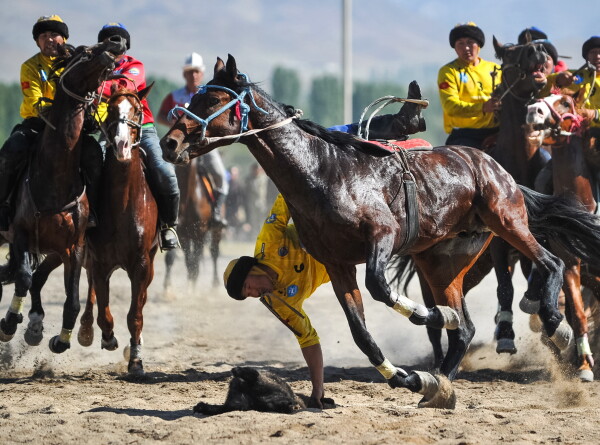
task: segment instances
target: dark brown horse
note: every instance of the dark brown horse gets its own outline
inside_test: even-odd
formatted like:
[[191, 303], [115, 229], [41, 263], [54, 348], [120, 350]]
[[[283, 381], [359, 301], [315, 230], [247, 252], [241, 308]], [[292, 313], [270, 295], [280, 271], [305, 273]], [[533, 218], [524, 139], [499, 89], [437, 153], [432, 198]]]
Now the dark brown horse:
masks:
[[[237, 70], [235, 59], [230, 56], [226, 65], [218, 58], [213, 80], [196, 94], [189, 106], [161, 142], [165, 158], [175, 163], [184, 163], [217, 147], [228, 145], [237, 138], [246, 145], [285, 197], [303, 244], [309, 253], [326, 266], [336, 295], [346, 314], [355, 343], [393, 387], [403, 387], [423, 394], [425, 404], [438, 393], [439, 381], [429, 373], [417, 371], [409, 374], [386, 359], [366, 328], [362, 297], [356, 279], [356, 264], [366, 263], [366, 286], [372, 297], [406, 316], [412, 323], [448, 329], [449, 348], [440, 370], [451, 379], [455, 377], [460, 363], [474, 334], [474, 326], [469, 317], [462, 292], [464, 275], [487, 246], [494, 234], [504, 239], [534, 262], [543, 279], [539, 291], [543, 297], [539, 313], [548, 336], [563, 349], [568, 345], [573, 332], [557, 309], [557, 295], [562, 282], [563, 262], [541, 246], [530, 231], [529, 225], [563, 240], [564, 247], [593, 258], [587, 247], [600, 248], [600, 235], [597, 218], [566, 203], [564, 199], [539, 194], [519, 185], [497, 162], [479, 150], [450, 146], [399, 153], [389, 157], [372, 151], [371, 144], [342, 133], [328, 131], [312, 122], [296, 119], [294, 109], [276, 103]], [[385, 277], [385, 269], [391, 257], [400, 254], [412, 255], [439, 305], [429, 310], [390, 289]], [[555, 212], [540, 216], [550, 208]]]
[[[82, 46], [70, 54], [63, 55], [60, 61], [66, 66], [57, 83], [57, 91], [47, 119], [47, 124], [36, 147], [27, 171], [18, 189], [16, 212], [8, 238], [11, 243], [9, 267], [14, 272], [15, 294], [6, 316], [0, 323], [0, 339], [7, 341], [11, 339], [23, 317], [21, 313], [23, 301], [32, 285], [32, 258], [40, 254], [48, 254], [58, 259], [58, 264], [63, 263], [66, 298], [63, 310], [62, 332], [50, 340], [50, 349], [58, 354], [69, 348], [71, 335], [80, 308], [79, 297], [79, 282], [83, 257], [84, 235], [87, 223], [89, 209], [80, 172], [80, 163], [84, 117], [94, 99], [94, 93], [114, 68], [115, 55], [124, 53], [126, 42], [120, 36], [88, 48]], [[33, 306], [29, 314], [29, 340], [38, 345], [42, 337], [42, 322], [44, 314], [41, 304]]]
[[108, 115], [104, 125], [107, 144], [106, 158], [103, 170], [102, 197], [98, 212], [100, 226], [88, 232], [86, 265], [89, 285], [87, 305], [81, 318], [81, 325], [78, 338], [82, 345], [89, 346], [93, 337], [93, 307], [95, 298], [98, 304], [98, 325], [102, 331], [101, 348], [113, 351], [119, 347], [114, 334], [114, 323], [109, 304], [109, 287], [111, 274], [120, 267], [125, 270], [131, 282], [131, 303], [127, 318], [128, 328], [131, 336], [128, 372], [133, 375], [140, 375], [144, 373], [141, 351], [141, 340], [143, 324], [143, 309], [147, 299], [147, 290], [154, 276], [153, 262], [158, 246], [157, 232], [158, 222], [157, 205], [146, 180], [139, 145], [143, 112], [142, 101], [151, 90], [151, 86], [138, 92], [122, 89], [114, 90], [108, 102]]
[[[569, 94], [557, 94], [541, 99], [528, 106], [527, 119], [527, 127], [532, 145], [546, 145], [552, 148], [552, 183], [554, 194], [570, 196], [580, 201], [589, 212], [596, 212], [597, 204], [594, 194], [595, 176], [586, 153], [592, 151], [589, 135], [581, 117], [576, 113], [576, 101]], [[565, 295], [566, 313], [575, 331], [578, 356], [577, 362], [579, 378], [586, 381], [592, 381], [594, 377], [592, 370], [594, 363], [588, 339], [588, 326], [587, 317], [581, 294], [582, 281], [597, 293], [598, 283], [597, 275], [588, 269], [582, 276], [581, 259], [567, 255], [561, 255], [566, 266], [563, 287]]]
[[[188, 280], [188, 285], [191, 290], [195, 289], [200, 270], [200, 266], [203, 256], [204, 246], [210, 237], [210, 252], [213, 274], [212, 285], [216, 286], [220, 283], [217, 266], [223, 230], [222, 226], [212, 224], [213, 206], [210, 196], [211, 187], [207, 177], [202, 177], [198, 172], [197, 164], [198, 159], [185, 166], [178, 166], [176, 170], [180, 192], [180, 200], [178, 234], [184, 255]], [[164, 285], [165, 292], [170, 292], [172, 267], [176, 257], [176, 250], [167, 251], [165, 258], [166, 266]]]

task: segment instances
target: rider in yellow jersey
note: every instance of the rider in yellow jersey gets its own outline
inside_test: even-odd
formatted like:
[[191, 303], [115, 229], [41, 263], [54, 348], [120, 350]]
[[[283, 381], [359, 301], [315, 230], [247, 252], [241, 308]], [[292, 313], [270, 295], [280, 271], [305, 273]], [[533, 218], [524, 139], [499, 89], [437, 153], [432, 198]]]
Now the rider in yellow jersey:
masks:
[[[52, 72], [52, 66], [58, 54], [58, 45], [63, 45], [69, 37], [68, 25], [57, 15], [41, 16], [33, 26], [32, 35], [40, 51], [22, 64], [20, 78], [23, 99], [20, 109], [21, 116], [24, 120], [14, 128], [0, 150], [0, 231], [8, 230], [10, 209], [9, 198], [27, 163], [29, 150], [34, 144], [37, 137], [44, 129], [45, 123], [41, 117], [51, 105], [56, 91], [56, 82], [63, 69]], [[96, 166], [101, 160], [101, 151], [99, 145], [92, 136], [84, 134], [82, 146], [86, 154], [82, 156], [82, 168], [86, 177], [87, 195], [92, 209], [97, 191], [91, 183], [96, 183], [95, 172], [100, 172]], [[95, 225], [95, 218], [91, 212], [88, 227]]]
[[291, 217], [287, 206], [282, 196], [278, 195], [272, 208], [270, 216], [265, 221], [256, 241], [254, 257], [245, 256], [231, 261], [224, 272], [224, 281], [228, 294], [235, 299], [242, 300], [248, 297], [260, 298], [279, 319], [295, 334], [309, 369], [312, 385], [311, 404], [315, 407], [322, 407], [324, 392], [323, 358], [319, 338], [308, 317], [302, 308], [303, 303], [320, 285], [330, 281], [324, 265], [318, 262], [301, 247], [295, 227], [289, 221]]
[[480, 48], [484, 47], [485, 39], [482, 30], [473, 23], [469, 23], [457, 26], [451, 30], [449, 38], [450, 44], [455, 50], [458, 57], [440, 69], [438, 75], [438, 84], [440, 99], [443, 111], [445, 131], [450, 134], [446, 141], [446, 145], [464, 145], [480, 148], [484, 139], [498, 131], [498, 123], [495, 119], [494, 112], [500, 109], [500, 103], [496, 98], [492, 98], [492, 90], [501, 83], [500, 65], [484, 60], [479, 57]]

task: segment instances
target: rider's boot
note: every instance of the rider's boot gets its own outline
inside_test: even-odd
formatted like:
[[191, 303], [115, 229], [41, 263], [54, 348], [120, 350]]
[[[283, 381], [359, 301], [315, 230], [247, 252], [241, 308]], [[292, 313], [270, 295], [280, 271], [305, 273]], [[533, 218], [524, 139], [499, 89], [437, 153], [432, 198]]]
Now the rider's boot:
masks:
[[[368, 139], [397, 140], [405, 140], [409, 134], [412, 134], [426, 130], [425, 120], [421, 115], [421, 110], [423, 106], [413, 103], [405, 102], [398, 113], [391, 115], [376, 116], [371, 120]], [[421, 93], [419, 85], [416, 81], [412, 81], [409, 86], [407, 99], [421, 99]], [[363, 123], [363, 128], [362, 133], [365, 134], [365, 129], [366, 123]]]
[[103, 162], [103, 153], [102, 148], [98, 142], [89, 134], [84, 134], [82, 144], [83, 151], [81, 161], [81, 165], [86, 186], [86, 193], [89, 205], [89, 214], [88, 218], [87, 229], [96, 228], [98, 224], [97, 211], [99, 203]]
[[176, 230], [179, 205], [179, 195], [177, 194], [172, 196], [157, 196], [157, 203], [160, 220], [161, 220], [159, 240], [159, 244], [162, 251], [166, 251], [181, 247]]
[[213, 207], [212, 223], [216, 226], [226, 227], [228, 223], [222, 214], [222, 210], [226, 201], [227, 195], [215, 190], [214, 192], [215, 201]]

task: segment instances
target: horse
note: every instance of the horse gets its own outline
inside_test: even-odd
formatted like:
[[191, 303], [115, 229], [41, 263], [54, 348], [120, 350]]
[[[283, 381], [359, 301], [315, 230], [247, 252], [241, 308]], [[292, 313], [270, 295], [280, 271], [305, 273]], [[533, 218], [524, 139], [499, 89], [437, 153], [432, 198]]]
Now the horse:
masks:
[[154, 276], [154, 258], [158, 248], [158, 212], [156, 202], [151, 192], [145, 176], [142, 157], [139, 147], [143, 114], [142, 100], [146, 97], [153, 84], [138, 92], [125, 89], [114, 89], [108, 102], [108, 114], [103, 126], [107, 144], [106, 159], [103, 168], [102, 191], [101, 202], [98, 209], [99, 226], [88, 231], [86, 249], [86, 269], [88, 273], [88, 297], [85, 309], [82, 315], [78, 338], [80, 345], [90, 346], [93, 339], [93, 307], [96, 299], [98, 304], [98, 325], [102, 331], [101, 348], [112, 351], [118, 348], [118, 342], [114, 334], [114, 323], [109, 304], [109, 287], [111, 274], [120, 267], [125, 270], [131, 282], [131, 303], [127, 318], [130, 340], [128, 373], [133, 376], [142, 376], [144, 371], [141, 353], [142, 345], [143, 309], [147, 299], [147, 290]]
[[[212, 261], [212, 283], [215, 288], [219, 283], [217, 263], [220, 252], [220, 242], [222, 238], [223, 228], [211, 223], [214, 209], [210, 198], [211, 188], [207, 177], [203, 177], [198, 173], [197, 162], [193, 161], [190, 165], [176, 167], [176, 172], [180, 189], [180, 199], [178, 233], [185, 260], [189, 287], [195, 289], [199, 273], [199, 269], [203, 254], [204, 247], [208, 236], [210, 236], [210, 253]], [[172, 268], [176, 257], [176, 252], [172, 250], [166, 253], [165, 259], [166, 269], [164, 283], [164, 292], [170, 292]]]
[[[465, 274], [496, 235], [504, 239], [534, 262], [543, 280], [538, 290], [543, 297], [539, 312], [546, 335], [563, 350], [572, 341], [572, 331], [556, 307], [564, 267], [562, 261], [543, 247], [530, 232], [529, 225], [562, 241], [566, 248], [593, 259], [592, 249], [600, 247], [599, 219], [575, 207], [565, 198], [542, 195], [520, 185], [493, 159], [479, 150], [457, 146], [380, 153], [372, 144], [347, 134], [329, 131], [309, 121], [298, 119], [294, 109], [275, 102], [238, 70], [235, 59], [230, 54], [226, 64], [218, 57], [214, 70], [214, 78], [201, 89], [161, 141], [164, 158], [176, 164], [184, 163], [209, 151], [237, 140], [246, 145], [285, 198], [303, 244], [307, 251], [326, 266], [337, 298], [345, 313], [355, 343], [392, 388], [405, 388], [423, 395], [420, 406], [429, 406], [439, 392], [444, 378], [422, 371], [407, 372], [386, 358], [366, 328], [362, 297], [356, 278], [356, 264], [366, 263], [365, 284], [372, 297], [405, 316], [415, 324], [448, 329], [449, 347], [440, 371], [452, 381], [475, 332], [462, 293], [462, 283]], [[429, 285], [438, 306], [429, 309], [389, 289], [384, 270], [393, 255], [411, 255]], [[446, 399], [451, 408], [454, 396]]]
[[[590, 157], [585, 154], [592, 152], [589, 134], [581, 116], [576, 111], [576, 101], [570, 94], [554, 94], [548, 97], [538, 100], [528, 106], [526, 118], [528, 137], [533, 145], [546, 145], [551, 147], [552, 153], [551, 169], [552, 173], [552, 186], [554, 194], [570, 196], [579, 200], [589, 212], [596, 212], [598, 207], [595, 194], [596, 180], [593, 172], [597, 166], [592, 167]], [[563, 259], [566, 267], [563, 288], [565, 294], [566, 312], [571, 320], [577, 340], [577, 372], [580, 379], [586, 381], [593, 381], [594, 376], [592, 370], [594, 363], [588, 339], [588, 328], [587, 317], [581, 294], [582, 281], [598, 295], [599, 286], [598, 281], [599, 271], [582, 270], [580, 258], [565, 255]]]
[[[16, 194], [16, 211], [7, 237], [11, 245], [8, 266], [14, 279], [15, 289], [11, 305], [5, 317], [0, 322], [0, 340], [7, 341], [13, 338], [18, 324], [22, 322], [22, 310], [23, 302], [34, 280], [32, 273], [41, 254], [47, 254], [64, 267], [64, 278], [66, 295], [61, 332], [50, 339], [49, 346], [52, 352], [61, 353], [70, 348], [71, 335], [80, 309], [79, 296], [79, 284], [84, 248], [84, 238], [89, 212], [88, 202], [80, 172], [80, 162], [84, 119], [95, 99], [95, 92], [111, 72], [115, 63], [115, 57], [125, 51], [126, 41], [120, 37], [115, 37], [90, 47], [80, 47], [69, 53], [62, 46], [58, 62], [66, 67], [58, 81], [53, 105], [45, 119], [47, 124], [35, 148], [26, 173], [20, 181]], [[29, 314], [30, 321], [26, 333], [27, 342], [35, 345], [41, 343], [44, 313], [40, 302], [31, 300], [33, 304]], [[39, 280], [45, 281], [47, 274]]]

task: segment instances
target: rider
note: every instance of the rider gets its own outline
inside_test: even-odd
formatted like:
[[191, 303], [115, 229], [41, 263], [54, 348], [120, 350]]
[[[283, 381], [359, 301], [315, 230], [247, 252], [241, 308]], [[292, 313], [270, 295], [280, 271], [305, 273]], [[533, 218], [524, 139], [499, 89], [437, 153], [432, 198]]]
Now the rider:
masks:
[[[202, 84], [205, 70], [205, 66], [202, 58], [200, 54], [194, 52], [186, 57], [183, 67], [183, 76], [185, 80], [185, 86], [170, 93], [163, 99], [158, 115], [158, 122], [170, 126], [171, 124], [168, 117], [170, 110], [176, 106], [186, 107], [190, 102], [193, 95], [198, 91], [198, 87]], [[224, 227], [228, 222], [222, 217], [221, 210], [226, 200], [229, 190], [229, 184], [226, 178], [226, 170], [217, 148], [201, 156], [197, 165], [200, 171], [206, 169], [212, 178], [214, 186], [213, 193], [214, 193], [213, 214], [212, 212], [213, 223]], [[203, 171], [197, 172], [202, 175]]]
[[[162, 152], [154, 123], [154, 118], [146, 99], [142, 99], [142, 103], [144, 111], [140, 145], [146, 155], [146, 165], [148, 173], [148, 181], [158, 206], [160, 225], [160, 245], [162, 250], [170, 250], [178, 247], [179, 243], [176, 231], [179, 201], [179, 190], [173, 165], [163, 160]], [[106, 83], [102, 92], [105, 97], [110, 97], [112, 83], [137, 91], [143, 90], [146, 86], [145, 71], [143, 63], [129, 55], [123, 54], [117, 58], [117, 62], [113, 73], [123, 75], [123, 78]], [[116, 35], [123, 37], [127, 43], [127, 49], [130, 49], [130, 35], [126, 28], [120, 23], [112, 22], [103, 26], [98, 34], [98, 43]], [[99, 107], [99, 115], [105, 115], [106, 110], [106, 103], [101, 103]]]
[[303, 303], [320, 285], [330, 281], [324, 265], [318, 262], [301, 247], [294, 224], [288, 224], [291, 217], [287, 206], [282, 196], [279, 194], [273, 205], [270, 216], [265, 221], [256, 241], [254, 257], [243, 256], [230, 262], [224, 273], [224, 283], [228, 293], [233, 299], [242, 300], [248, 297], [258, 298], [264, 296], [262, 300], [276, 316], [295, 334], [308, 367], [312, 384], [311, 406], [322, 408], [322, 400], [324, 396], [324, 383], [323, 360], [319, 337], [302, 308]]
[[440, 99], [443, 111], [445, 131], [450, 134], [446, 141], [446, 145], [464, 145], [482, 149], [484, 140], [498, 132], [498, 123], [495, 118], [494, 112], [500, 109], [500, 101], [492, 95], [493, 90], [501, 81], [500, 65], [485, 60], [479, 57], [480, 49], [484, 46], [485, 38], [483, 31], [472, 22], [464, 24], [459, 24], [450, 31], [449, 38], [450, 45], [455, 51], [458, 57], [440, 69], [438, 75], [438, 84]]
[[[21, 90], [24, 97], [19, 110], [24, 122], [16, 125], [0, 150], [0, 231], [7, 231], [9, 226], [10, 204], [9, 199], [27, 163], [29, 151], [33, 146], [37, 137], [44, 129], [45, 123], [41, 116], [47, 114], [55, 95], [57, 78], [65, 68], [61, 68], [53, 73], [52, 66], [58, 54], [58, 45], [64, 45], [69, 36], [68, 25], [57, 15], [41, 16], [34, 25], [32, 30], [33, 38], [41, 51], [22, 63], [20, 75]], [[98, 190], [94, 186], [97, 182], [96, 176], [98, 169], [93, 167], [101, 158], [102, 152], [97, 142], [91, 135], [84, 133], [82, 145], [82, 166], [86, 182], [86, 192], [90, 206], [90, 214], [87, 227], [93, 227], [96, 223], [93, 210]]]
[[577, 70], [570, 70], [557, 74], [555, 79], [556, 85], [562, 88], [567, 87], [575, 92], [581, 91], [585, 100], [581, 109], [577, 110], [590, 124], [590, 135], [596, 138], [596, 148], [600, 145], [599, 138], [600, 140], [600, 76], [597, 71], [600, 71], [600, 36], [592, 36], [582, 44], [582, 55], [586, 62], [585, 66]]

